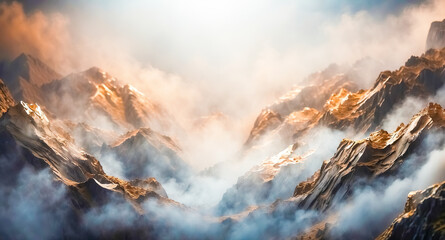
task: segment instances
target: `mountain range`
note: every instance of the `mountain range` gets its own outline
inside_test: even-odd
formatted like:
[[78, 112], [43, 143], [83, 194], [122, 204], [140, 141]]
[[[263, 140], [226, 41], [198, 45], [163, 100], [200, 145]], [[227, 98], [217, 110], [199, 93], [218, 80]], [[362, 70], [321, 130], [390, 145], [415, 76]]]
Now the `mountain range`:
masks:
[[[357, 80], [362, 72], [363, 61], [348, 67], [333, 65], [308, 77], [306, 85], [296, 87], [260, 111], [240, 152], [240, 158], [219, 163], [208, 170], [197, 173], [185, 159], [181, 143], [171, 130], [181, 128], [174, 115], [159, 102], [97, 67], [63, 76], [35, 56], [23, 53], [11, 61], [5, 61], [0, 64], [0, 190], [2, 198], [0, 235], [2, 239], [158, 239], [369, 239], [445, 239], [445, 110], [442, 106], [445, 80], [445, 21], [432, 23], [426, 42], [426, 51], [420, 56], [411, 56], [397, 71], [382, 70], [371, 86], [360, 85]], [[235, 161], [244, 162], [243, 156], [266, 148], [270, 157], [255, 160], [253, 165], [222, 193], [219, 201], [209, 209], [199, 209], [183, 204], [172, 195], [190, 193], [195, 186], [205, 187], [200, 181], [217, 171], [230, 175], [225, 169]], [[401, 111], [409, 113], [410, 119], [398, 118]], [[408, 105], [412, 100], [422, 106], [420, 110]], [[383, 129], [395, 121], [398, 125], [397, 129]]]

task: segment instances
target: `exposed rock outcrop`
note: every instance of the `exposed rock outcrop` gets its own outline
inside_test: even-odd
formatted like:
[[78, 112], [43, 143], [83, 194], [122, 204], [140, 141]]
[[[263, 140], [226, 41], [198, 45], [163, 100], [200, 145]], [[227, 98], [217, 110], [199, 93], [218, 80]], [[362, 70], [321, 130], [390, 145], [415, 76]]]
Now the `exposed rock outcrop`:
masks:
[[[75, 194], [73, 195], [78, 206], [88, 206], [98, 204], [94, 202], [102, 203], [103, 195], [116, 194], [121, 196], [131, 201], [139, 201], [150, 196], [155, 196], [160, 199], [165, 198], [160, 195], [165, 195], [165, 191], [155, 184], [151, 188], [135, 186], [117, 178], [109, 176], [104, 172], [99, 161], [76, 146], [69, 134], [56, 124], [52, 124], [50, 119], [44, 114], [39, 105], [35, 104], [28, 104], [22, 101], [21, 103], [11, 108], [4, 114], [0, 120], [0, 138], [2, 142], [0, 154], [8, 159], [16, 159], [15, 164], [17, 172], [26, 162], [38, 169], [49, 168], [55, 176], [57, 180], [69, 187]], [[160, 194], [155, 192], [160, 189]]]
[[15, 102], [10, 93], [9, 90], [1, 79], [0, 80], [0, 116], [5, 112], [7, 111], [9, 107], [13, 106]]
[[426, 50], [428, 50], [432, 48], [439, 49], [444, 48], [445, 46], [445, 18], [442, 22], [438, 21], [432, 22], [429, 31], [427, 38], [426, 46]]
[[430, 102], [429, 106], [413, 117], [411, 121], [408, 125], [400, 125], [398, 129], [392, 133], [381, 130], [373, 133], [367, 138], [361, 141], [343, 140], [340, 144], [334, 156], [329, 160], [324, 162], [320, 170], [312, 178], [305, 182], [300, 183], [296, 188], [294, 194], [295, 201], [304, 209], [315, 209], [324, 211], [331, 207], [334, 200], [340, 201], [348, 198], [355, 187], [359, 186], [363, 180], [366, 182], [371, 182], [380, 177], [395, 175], [408, 156], [415, 151], [417, 147], [428, 132], [434, 129], [433, 131], [443, 131], [445, 126], [445, 119], [444, 110], [440, 105], [431, 103]]
[[445, 181], [434, 185], [422, 191], [411, 192], [408, 196], [404, 211], [400, 216], [396, 218], [389, 228], [382, 233], [377, 239], [381, 240], [386, 239], [445, 239]]
[[[123, 85], [116, 79], [99, 68], [94, 67], [83, 72], [70, 75], [60, 80], [43, 85], [40, 89], [44, 93], [43, 102], [46, 107], [60, 118], [72, 120], [76, 122], [86, 122], [93, 126], [110, 130], [125, 130], [148, 126], [160, 130], [167, 130], [172, 120], [165, 110], [160, 107], [160, 105], [149, 99], [143, 94], [133, 87], [129, 85]], [[64, 101], [59, 101], [61, 97]]]
[[141, 127], [149, 127], [162, 131], [168, 130], [174, 121], [172, 116], [156, 102], [148, 98], [131, 85], [123, 84], [107, 73], [96, 67], [91, 68], [83, 72], [73, 74], [63, 77], [37, 58], [23, 53], [13, 61], [2, 64], [0, 74], [16, 100], [22, 100], [26, 102], [36, 102], [59, 118], [79, 122], [85, 122], [94, 127], [122, 132]]
[[437, 90], [445, 84], [445, 49], [432, 49], [419, 57], [413, 56], [398, 70], [381, 72], [371, 89], [356, 91], [356, 86], [347, 74], [323, 74], [321, 73], [313, 85], [302, 88], [298, 88], [290, 92], [276, 103], [264, 109], [255, 122], [245, 146], [248, 148], [257, 143], [265, 136], [269, 135], [268, 139], [269, 145], [278, 146], [274, 148], [276, 152], [304, 136], [317, 126], [326, 126], [333, 129], [346, 130], [352, 130], [357, 134], [365, 134], [379, 129], [383, 119], [392, 111], [394, 106], [402, 102], [408, 97], [415, 97], [424, 98], [435, 95]]
[[323, 106], [332, 94], [343, 88], [352, 91], [356, 90], [357, 86], [350, 78], [350, 76], [342, 73], [342, 69], [339, 66], [333, 65], [321, 72], [313, 74], [309, 78], [310, 85], [303, 87], [298, 87], [287, 93], [274, 103], [263, 110], [257, 118], [245, 144], [246, 147], [250, 147], [259, 142], [262, 138], [268, 134], [274, 134], [274, 131], [281, 139], [281, 137], [290, 142], [295, 132], [303, 132], [319, 119], [319, 113], [323, 108]]
[[368, 90], [363, 90], [353, 93], [346, 90], [343, 90], [336, 94], [332, 95], [325, 105], [325, 110], [320, 120], [319, 124], [338, 129], [352, 128], [359, 133], [363, 133], [376, 130], [379, 126], [387, 114], [392, 110], [394, 106], [401, 102], [409, 96], [425, 98], [428, 96], [433, 96], [439, 88], [443, 86], [445, 82], [445, 49], [441, 50], [430, 50], [419, 57], [412, 56], [401, 68], [393, 72], [387, 71], [380, 73], [373, 87]]

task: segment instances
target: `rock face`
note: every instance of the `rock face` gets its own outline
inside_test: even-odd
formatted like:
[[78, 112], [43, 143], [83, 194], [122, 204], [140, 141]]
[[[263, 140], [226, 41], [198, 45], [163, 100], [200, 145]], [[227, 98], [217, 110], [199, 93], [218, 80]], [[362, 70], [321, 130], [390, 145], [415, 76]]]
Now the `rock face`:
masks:
[[349, 78], [349, 76], [341, 73], [340, 67], [333, 65], [323, 71], [310, 76], [311, 85], [304, 87], [299, 87], [294, 89], [283, 96], [276, 102], [262, 110], [260, 114], [257, 118], [245, 144], [248, 148], [253, 145], [266, 135], [274, 132], [283, 135], [284, 139], [291, 139], [295, 132], [302, 132], [308, 128], [319, 119], [319, 113], [323, 108], [323, 106], [332, 94], [343, 88], [354, 92], [358, 87]]
[[[74, 194], [74, 198], [79, 206], [87, 206], [94, 205], [95, 199], [101, 203], [104, 194], [116, 194], [134, 201], [145, 198], [149, 196], [156, 196], [162, 199], [161, 195], [165, 195], [165, 191], [153, 180], [144, 185], [134, 186], [129, 183], [114, 177], [108, 176], [103, 170], [99, 161], [76, 146], [72, 138], [60, 126], [52, 124], [50, 119], [44, 114], [39, 105], [35, 104], [28, 104], [22, 101], [21, 103], [11, 108], [4, 114], [0, 120], [0, 138], [2, 142], [1, 147], [0, 155], [8, 159], [16, 159], [17, 161], [12, 164], [16, 166], [12, 170], [18, 171], [26, 162], [38, 169], [49, 168], [58, 181], [69, 187]], [[160, 189], [160, 194], [155, 192]]]
[[[424, 187], [435, 181], [444, 181], [440, 173], [444, 165], [439, 164], [445, 145], [445, 111], [439, 104], [431, 103], [391, 133], [380, 129], [384, 118], [408, 97], [443, 101], [438, 92], [445, 84], [445, 66], [444, 21], [432, 23], [427, 43], [429, 50], [420, 57], [413, 56], [398, 70], [381, 72], [373, 85], [357, 85], [355, 79], [367, 73], [333, 66], [310, 77], [310, 85], [296, 88], [262, 111], [256, 120], [241, 155], [269, 144], [275, 147], [271, 156], [250, 169], [229, 189], [232, 178], [223, 178], [247, 166], [252, 167], [251, 162], [214, 168], [196, 175], [188, 164], [181, 159], [182, 151], [174, 139], [162, 134], [174, 124], [173, 119], [160, 105], [131, 86], [124, 84], [97, 67], [63, 77], [36, 58], [23, 54], [11, 63], [0, 64], [0, 97], [0, 230], [0, 237], [8, 239], [25, 238], [108, 239], [288, 239], [353, 239], [372, 238], [380, 234], [379, 239], [445, 239], [445, 181], [423, 190], [410, 193], [403, 212], [399, 214], [406, 194], [420, 185]], [[162, 184], [172, 190], [171, 196], [178, 194], [187, 202], [199, 195], [213, 203], [212, 187], [228, 189], [214, 210], [219, 215], [211, 216], [203, 211], [211, 207], [204, 204], [200, 212], [189, 209], [170, 199]], [[221, 112], [195, 121], [194, 131], [204, 131], [215, 122], [230, 124]], [[27, 224], [36, 216], [40, 224], [35, 232], [56, 226], [58, 233], [28, 237], [22, 234], [30, 228]], [[343, 138], [351, 131], [357, 141]], [[322, 131], [320, 140], [315, 131]], [[33, 216], [27, 214], [29, 205]], [[233, 157], [231, 164], [240, 159]]]
[[439, 49], [444, 48], [445, 46], [445, 18], [442, 22], [438, 21], [436, 21], [432, 23], [431, 24], [427, 38], [426, 46], [426, 50], [428, 50], [432, 48]]
[[14, 105], [14, 100], [11, 95], [8, 88], [6, 86], [0, 78], [0, 117], [2, 113], [6, 112], [8, 108]]
[[[43, 99], [46, 107], [60, 118], [69, 119], [79, 122], [84, 121], [95, 127], [97, 127], [113, 130], [119, 129], [123, 130], [150, 126], [154, 128], [164, 130], [170, 126], [168, 114], [156, 103], [152, 101], [133, 87], [129, 85], [122, 85], [112, 76], [98, 68], [92, 68], [88, 70], [80, 73], [70, 75], [60, 80], [49, 83], [42, 86], [41, 90], [45, 95]], [[81, 106], [80, 110], [75, 108]], [[59, 101], [61, 97], [64, 101]]]
[[378, 128], [385, 116], [392, 110], [393, 106], [401, 102], [409, 96], [426, 98], [428, 96], [434, 95], [438, 89], [442, 87], [445, 82], [445, 50], [430, 50], [419, 57], [412, 57], [398, 70], [392, 72], [386, 71], [381, 73], [372, 88], [368, 90], [361, 90], [354, 93], [344, 90], [332, 96], [327, 102], [325, 106], [325, 110], [319, 124], [338, 129], [344, 129], [351, 127], [360, 133], [373, 131]]
[[382, 233], [377, 239], [383, 240], [384, 239], [445, 239], [445, 182], [436, 184], [422, 191], [411, 192], [408, 196], [404, 211], [398, 218], [396, 218], [389, 228]]
[[[339, 203], [347, 203], [352, 199], [356, 190], [367, 187], [371, 188], [387, 179], [411, 177], [412, 172], [403, 171], [402, 166], [422, 166], [426, 162], [426, 157], [416, 157], [407, 162], [411, 156], [426, 156], [424, 147], [425, 139], [432, 134], [437, 134], [442, 137], [445, 132], [445, 111], [440, 105], [431, 103], [427, 107], [414, 116], [408, 125], [401, 124], [395, 132], [389, 133], [383, 130], [372, 133], [369, 137], [359, 141], [343, 140], [338, 147], [337, 151], [331, 159], [324, 162], [319, 170], [306, 180], [301, 182], [296, 186], [293, 197], [286, 200], [278, 200], [269, 205], [263, 206], [251, 211], [239, 220], [237, 215], [228, 218], [246, 224], [255, 219], [275, 219], [285, 225], [289, 220], [293, 225], [308, 224], [304, 230], [300, 230], [297, 239], [337, 239], [332, 226], [337, 220], [338, 211], [344, 210]], [[296, 223], [293, 215], [303, 211], [308, 218], [304, 221]], [[270, 229], [268, 233], [272, 236], [280, 234], [280, 230]], [[354, 238], [354, 234], [344, 230], [343, 235]], [[246, 194], [250, 194], [252, 190], [245, 188]], [[437, 223], [438, 228], [442, 228], [444, 224]], [[267, 184], [258, 184], [262, 187], [267, 187]], [[401, 234], [392, 239], [400, 239]], [[366, 232], [365, 228], [358, 231]], [[238, 187], [244, 185], [237, 183]], [[289, 157], [284, 156], [284, 161]], [[307, 159], [302, 159], [303, 164]], [[294, 163], [295, 167], [300, 163]], [[402, 235], [408, 237], [413, 235]], [[261, 183], [261, 179], [256, 180]], [[317, 213], [311, 216], [313, 212]], [[434, 214], [430, 216], [438, 216]]]
[[[378, 129], [383, 119], [392, 109], [395, 104], [402, 102], [407, 96], [415, 96], [423, 98], [434, 95], [445, 83], [445, 50], [431, 50], [420, 57], [412, 57], [399, 70], [392, 72], [387, 71], [380, 74], [373, 87], [368, 90], [361, 90], [354, 93], [342, 88], [328, 98], [321, 111], [305, 108], [301, 111], [292, 113], [283, 120], [281, 115], [269, 109], [265, 111], [263, 117], [257, 119], [256, 126], [269, 125], [273, 123], [277, 125], [277, 129], [286, 129], [285, 131], [293, 134], [294, 140], [292, 146], [294, 150], [300, 148], [305, 135], [310, 135], [312, 129], [316, 126], [326, 126], [330, 128], [344, 130], [351, 128], [361, 135], [374, 129]], [[304, 153], [299, 156], [294, 154], [287, 155], [279, 153], [273, 158], [264, 161], [239, 178], [237, 184], [226, 192], [220, 204], [220, 209], [228, 209], [233, 208], [240, 210], [246, 207], [247, 202], [254, 204], [263, 204], [270, 201], [270, 194], [281, 197], [286, 195], [274, 192], [274, 185], [279, 183], [284, 184], [280, 179], [275, 179], [275, 175], [266, 173], [283, 171], [282, 174], [292, 172], [301, 176], [305, 176], [303, 166], [311, 166], [307, 161], [312, 157], [306, 158]], [[344, 155], [339, 157], [345, 161], [350, 161], [345, 156], [355, 155], [347, 145], [354, 142], [343, 141], [338, 149], [349, 149]], [[291, 127], [285, 124], [293, 117], [295, 122], [307, 122], [304, 128]], [[370, 139], [385, 138], [392, 135], [384, 131], [371, 134]], [[282, 160], [273, 164], [267, 164], [274, 158]], [[303, 101], [286, 106], [296, 106], [300, 103], [304, 105], [309, 104]], [[367, 148], [365, 142], [359, 147], [360, 151]], [[300, 177], [295, 176], [286, 178], [302, 181]], [[298, 191], [306, 189], [307, 185], [298, 186]], [[397, 145], [390, 148], [401, 149], [408, 145], [401, 146]], [[332, 170], [332, 174], [336, 174], [341, 167]], [[322, 185], [326, 188], [325, 183], [332, 183], [326, 180]], [[281, 152], [288, 152], [289, 148]], [[318, 195], [313, 197], [318, 200]], [[293, 161], [297, 157], [299, 161]]]
[[[48, 233], [35, 230], [36, 236], [45, 236], [49, 234], [55, 238], [109, 239], [114, 238], [149, 239], [153, 238], [153, 229], [154, 219], [147, 215], [145, 205], [149, 202], [159, 207], [178, 208], [179, 212], [183, 207], [177, 203], [167, 198], [167, 194], [160, 183], [154, 178], [145, 178], [126, 181], [106, 174], [98, 160], [78, 147], [68, 133], [64, 131], [64, 125], [46, 116], [38, 104], [28, 104], [22, 101], [17, 106], [10, 107], [0, 120], [0, 177], [4, 204], [9, 204], [3, 209], [16, 213], [13, 202], [25, 201], [27, 205], [19, 205], [24, 208], [31, 204], [29, 215], [19, 215], [7, 216], [0, 214], [3, 224], [0, 228], [0, 234], [8, 238], [15, 238], [21, 235], [10, 235], [18, 231], [10, 228], [19, 226], [27, 228], [30, 223], [45, 226], [40, 223], [28, 222], [30, 217], [34, 218], [35, 211], [43, 211], [41, 218], [45, 220], [51, 220], [52, 227]], [[50, 174], [43, 179], [51, 179], [45, 184], [37, 182], [31, 184], [38, 185], [38, 190], [25, 190], [29, 183], [25, 182], [22, 178], [28, 179], [34, 172], [41, 174]], [[109, 215], [118, 212], [126, 217], [113, 218], [110, 226], [100, 221], [106, 221]], [[17, 190], [26, 195], [21, 199], [14, 199]], [[34, 195], [29, 195], [26, 191], [39, 191]], [[42, 199], [49, 199], [48, 203], [41, 204]], [[41, 181], [43, 177], [38, 177], [36, 181]], [[6, 195], [10, 200], [5, 201]], [[52, 218], [61, 218], [56, 221]], [[39, 206], [33, 205], [40, 202]]]
[[363, 182], [372, 182], [381, 177], [395, 175], [410, 153], [415, 152], [417, 147], [427, 133], [431, 131], [443, 131], [445, 126], [445, 120], [444, 109], [439, 105], [430, 103], [430, 105], [412, 118], [411, 122], [407, 125], [400, 125], [398, 129], [391, 134], [383, 130], [372, 133], [369, 138], [360, 141], [344, 140], [341, 142], [335, 154], [329, 161], [325, 161], [319, 171], [310, 179], [301, 183], [295, 188], [294, 197], [299, 206], [305, 209], [313, 209], [325, 211], [331, 207], [334, 200], [341, 201], [347, 199], [351, 194], [353, 189]]
[[95, 127], [105, 128], [113, 130], [119, 129], [123, 131], [141, 127], [150, 127], [161, 131], [169, 129], [174, 119], [157, 103], [147, 97], [132, 86], [122, 84], [112, 76], [97, 67], [78, 73], [63, 77], [37, 58], [26, 54], [22, 54], [12, 62], [3, 64], [0, 74], [16, 100], [22, 100], [26, 102], [37, 102], [59, 118], [71, 120], [78, 122], [85, 122]]
[[445, 84], [445, 49], [440, 50], [432, 49], [419, 57], [413, 56], [399, 70], [381, 72], [371, 89], [355, 91], [356, 87], [352, 81], [348, 80], [348, 75], [340, 74], [335, 75], [321, 74], [314, 85], [294, 90], [283, 97], [276, 103], [264, 109], [257, 119], [246, 143], [246, 147], [251, 146], [265, 135], [276, 135], [280, 137], [272, 137], [274, 145], [279, 146], [276, 150], [285, 148], [289, 144], [293, 143], [299, 138], [305, 135], [318, 125], [340, 130], [352, 130], [357, 134], [365, 134], [379, 129], [382, 121], [395, 105], [402, 102], [408, 97], [415, 97], [424, 98], [435, 95], [437, 90]]
[[154, 177], [162, 181], [161, 182], [173, 179], [180, 181], [184, 180], [190, 172], [190, 168], [179, 156], [181, 150], [170, 137], [162, 135], [147, 128], [142, 128], [130, 132], [120, 137], [121, 138], [109, 146], [101, 148], [101, 158], [111, 157], [122, 163], [123, 167], [123, 173], [127, 179]]

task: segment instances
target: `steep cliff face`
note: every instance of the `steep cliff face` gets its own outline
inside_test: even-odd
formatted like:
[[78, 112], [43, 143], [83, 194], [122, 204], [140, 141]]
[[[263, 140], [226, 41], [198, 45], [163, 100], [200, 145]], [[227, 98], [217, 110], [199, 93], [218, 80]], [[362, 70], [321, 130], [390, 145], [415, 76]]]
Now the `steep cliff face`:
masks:
[[377, 239], [383, 240], [384, 239], [441, 239], [445, 238], [445, 181], [434, 185], [422, 191], [411, 192], [408, 196], [404, 211], [400, 216], [396, 218], [389, 228], [382, 233]]
[[428, 50], [432, 48], [439, 49], [444, 48], [445, 46], [445, 18], [442, 22], [438, 21], [436, 21], [432, 23], [431, 24], [427, 38], [426, 46], [426, 50]]
[[443, 131], [445, 126], [445, 118], [444, 111], [440, 105], [430, 103], [430, 105], [412, 118], [411, 122], [407, 125], [400, 125], [398, 129], [391, 134], [383, 130], [372, 133], [369, 138], [360, 141], [344, 140], [341, 142], [335, 154], [329, 161], [325, 161], [319, 171], [309, 180], [301, 183], [296, 188], [294, 194], [295, 201], [304, 209], [315, 209], [324, 211], [331, 207], [334, 200], [340, 201], [346, 199], [350, 196], [352, 190], [364, 181], [367, 182], [372, 182], [380, 177], [395, 175], [408, 156], [414, 152], [424, 136], [429, 132], [434, 131]]
[[14, 100], [11, 95], [9, 91], [9, 90], [1, 79], [0, 80], [0, 116], [5, 112], [6, 112], [8, 108], [14, 105]]
[[[151, 188], [137, 186], [133, 186], [127, 182], [105, 174], [99, 161], [76, 146], [73, 140], [68, 133], [64, 131], [62, 127], [56, 124], [52, 124], [50, 119], [44, 114], [39, 105], [35, 104], [28, 104], [22, 101], [21, 103], [11, 108], [4, 114], [0, 120], [0, 138], [2, 142], [0, 154], [7, 159], [15, 159], [18, 161], [13, 163], [15, 171], [20, 170], [27, 162], [38, 169], [49, 168], [58, 181], [69, 187], [73, 191], [75, 200], [82, 206], [94, 205], [95, 199], [103, 199], [103, 194], [116, 194], [134, 201], [145, 198], [149, 196], [155, 196], [163, 198], [153, 190], [160, 189], [156, 182]], [[161, 191], [162, 196], [166, 193]], [[149, 181], [150, 184], [156, 181]]]

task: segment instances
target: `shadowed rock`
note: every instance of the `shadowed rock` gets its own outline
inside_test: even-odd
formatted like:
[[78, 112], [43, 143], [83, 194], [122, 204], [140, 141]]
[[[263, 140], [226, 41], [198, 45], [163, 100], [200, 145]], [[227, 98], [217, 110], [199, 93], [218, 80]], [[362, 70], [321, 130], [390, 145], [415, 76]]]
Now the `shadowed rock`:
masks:
[[394, 176], [400, 168], [400, 167], [410, 154], [416, 151], [417, 147], [428, 132], [437, 131], [443, 131], [445, 126], [445, 117], [444, 110], [440, 105], [430, 103], [429, 106], [413, 117], [411, 121], [408, 125], [400, 125], [396, 131], [389, 133], [383, 130], [372, 133], [368, 138], [359, 141], [343, 140], [340, 144], [334, 156], [329, 160], [324, 162], [320, 170], [310, 179], [301, 183], [295, 188], [294, 197], [299, 206], [305, 209], [315, 209], [324, 211], [330, 208], [335, 201], [342, 201], [348, 198], [354, 189], [359, 186], [363, 182], [367, 182], [371, 183], [380, 177], [390, 176]]
[[408, 196], [404, 211], [400, 216], [396, 218], [389, 228], [382, 233], [377, 239], [381, 240], [388, 239], [399, 239], [445, 239], [445, 181], [434, 185], [422, 191], [411, 192]]

